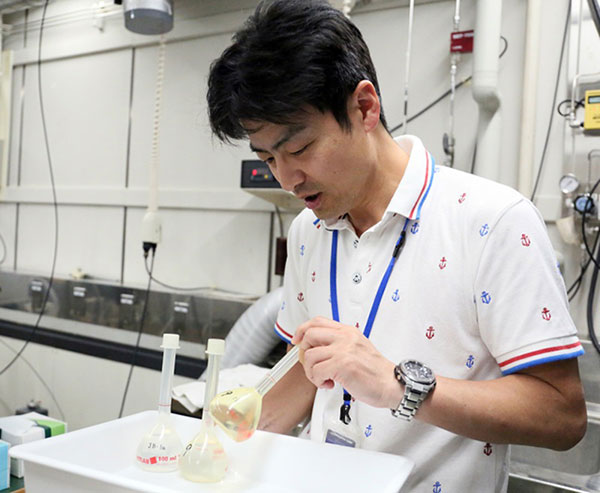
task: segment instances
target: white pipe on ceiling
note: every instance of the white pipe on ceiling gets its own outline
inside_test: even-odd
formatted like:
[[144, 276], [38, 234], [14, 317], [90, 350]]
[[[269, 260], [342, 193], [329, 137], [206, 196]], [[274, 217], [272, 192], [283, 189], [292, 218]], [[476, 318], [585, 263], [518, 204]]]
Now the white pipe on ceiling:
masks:
[[537, 106], [537, 87], [539, 66], [542, 2], [541, 0], [529, 0], [527, 7], [527, 16], [522, 93], [521, 134], [518, 175], [518, 189], [524, 196], [530, 196], [532, 192], [535, 169], [534, 159], [535, 155], [535, 129]]
[[473, 85], [472, 89], [473, 97], [479, 106], [479, 115], [477, 135], [477, 150], [475, 170], [478, 175], [498, 181], [499, 176], [501, 133], [501, 124], [500, 97], [498, 91], [498, 74], [502, 5], [502, 0], [478, 0], [474, 33], [473, 68]]

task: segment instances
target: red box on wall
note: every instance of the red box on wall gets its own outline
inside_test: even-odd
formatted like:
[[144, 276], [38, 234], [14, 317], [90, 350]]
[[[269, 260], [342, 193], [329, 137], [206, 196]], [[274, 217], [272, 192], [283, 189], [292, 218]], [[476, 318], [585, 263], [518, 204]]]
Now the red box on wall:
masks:
[[473, 51], [473, 46], [474, 32], [472, 29], [467, 31], [462, 31], [452, 32], [451, 34], [450, 53], [469, 53]]

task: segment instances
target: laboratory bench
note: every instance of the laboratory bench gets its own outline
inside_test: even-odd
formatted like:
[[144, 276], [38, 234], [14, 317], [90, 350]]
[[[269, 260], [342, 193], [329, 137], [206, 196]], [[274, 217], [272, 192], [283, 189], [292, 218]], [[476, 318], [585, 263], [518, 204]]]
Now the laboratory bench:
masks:
[[[243, 299], [207, 292], [187, 293], [153, 290], [149, 294], [144, 321], [143, 336], [137, 349], [135, 346], [145, 304], [146, 290], [114, 283], [85, 279], [78, 280], [55, 277], [50, 285], [49, 278], [20, 273], [0, 271], [0, 335], [87, 355], [130, 364], [135, 354], [135, 366], [161, 370], [162, 351], [156, 350], [160, 345], [163, 332], [177, 333], [185, 344], [178, 350], [175, 374], [197, 379], [205, 369], [204, 351], [208, 338], [225, 338], [242, 313], [253, 303], [253, 298]], [[45, 298], [44, 318], [38, 320]]]

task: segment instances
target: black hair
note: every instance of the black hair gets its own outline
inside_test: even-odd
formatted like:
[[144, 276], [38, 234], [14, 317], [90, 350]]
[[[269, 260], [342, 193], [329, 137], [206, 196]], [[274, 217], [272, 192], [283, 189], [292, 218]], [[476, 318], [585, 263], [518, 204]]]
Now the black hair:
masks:
[[[311, 106], [323, 113], [330, 111], [343, 129], [350, 130], [351, 126], [347, 111], [347, 100], [361, 80], [371, 80], [381, 100], [376, 73], [368, 48], [358, 28], [340, 11], [323, 0], [263, 0], [241, 29], [233, 36], [233, 42], [210, 67], [207, 98], [210, 123], [213, 133], [222, 141], [246, 138], [247, 132], [240, 120], [263, 121], [278, 124], [293, 124], [302, 112]], [[387, 127], [382, 108], [379, 120]]]

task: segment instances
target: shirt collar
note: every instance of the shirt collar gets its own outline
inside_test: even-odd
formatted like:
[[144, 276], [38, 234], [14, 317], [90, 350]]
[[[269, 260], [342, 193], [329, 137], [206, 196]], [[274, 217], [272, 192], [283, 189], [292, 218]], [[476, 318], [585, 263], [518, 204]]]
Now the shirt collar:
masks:
[[[429, 193], [434, 173], [434, 159], [425, 148], [422, 142], [418, 137], [405, 135], [394, 139], [397, 144], [410, 156], [403, 176], [384, 214], [384, 218], [389, 214], [399, 214], [411, 220], [419, 220], [422, 206]], [[346, 214], [337, 218], [322, 221], [326, 228], [331, 230], [336, 229], [340, 230], [345, 228], [353, 229]]]
[[433, 180], [434, 172], [434, 159], [425, 148], [421, 140], [414, 136], [403, 136], [395, 139], [396, 143], [406, 152], [409, 154], [409, 159], [403, 176], [386, 210], [384, 216], [389, 213], [396, 213], [412, 220], [418, 220], [420, 217], [421, 208], [427, 197]]

